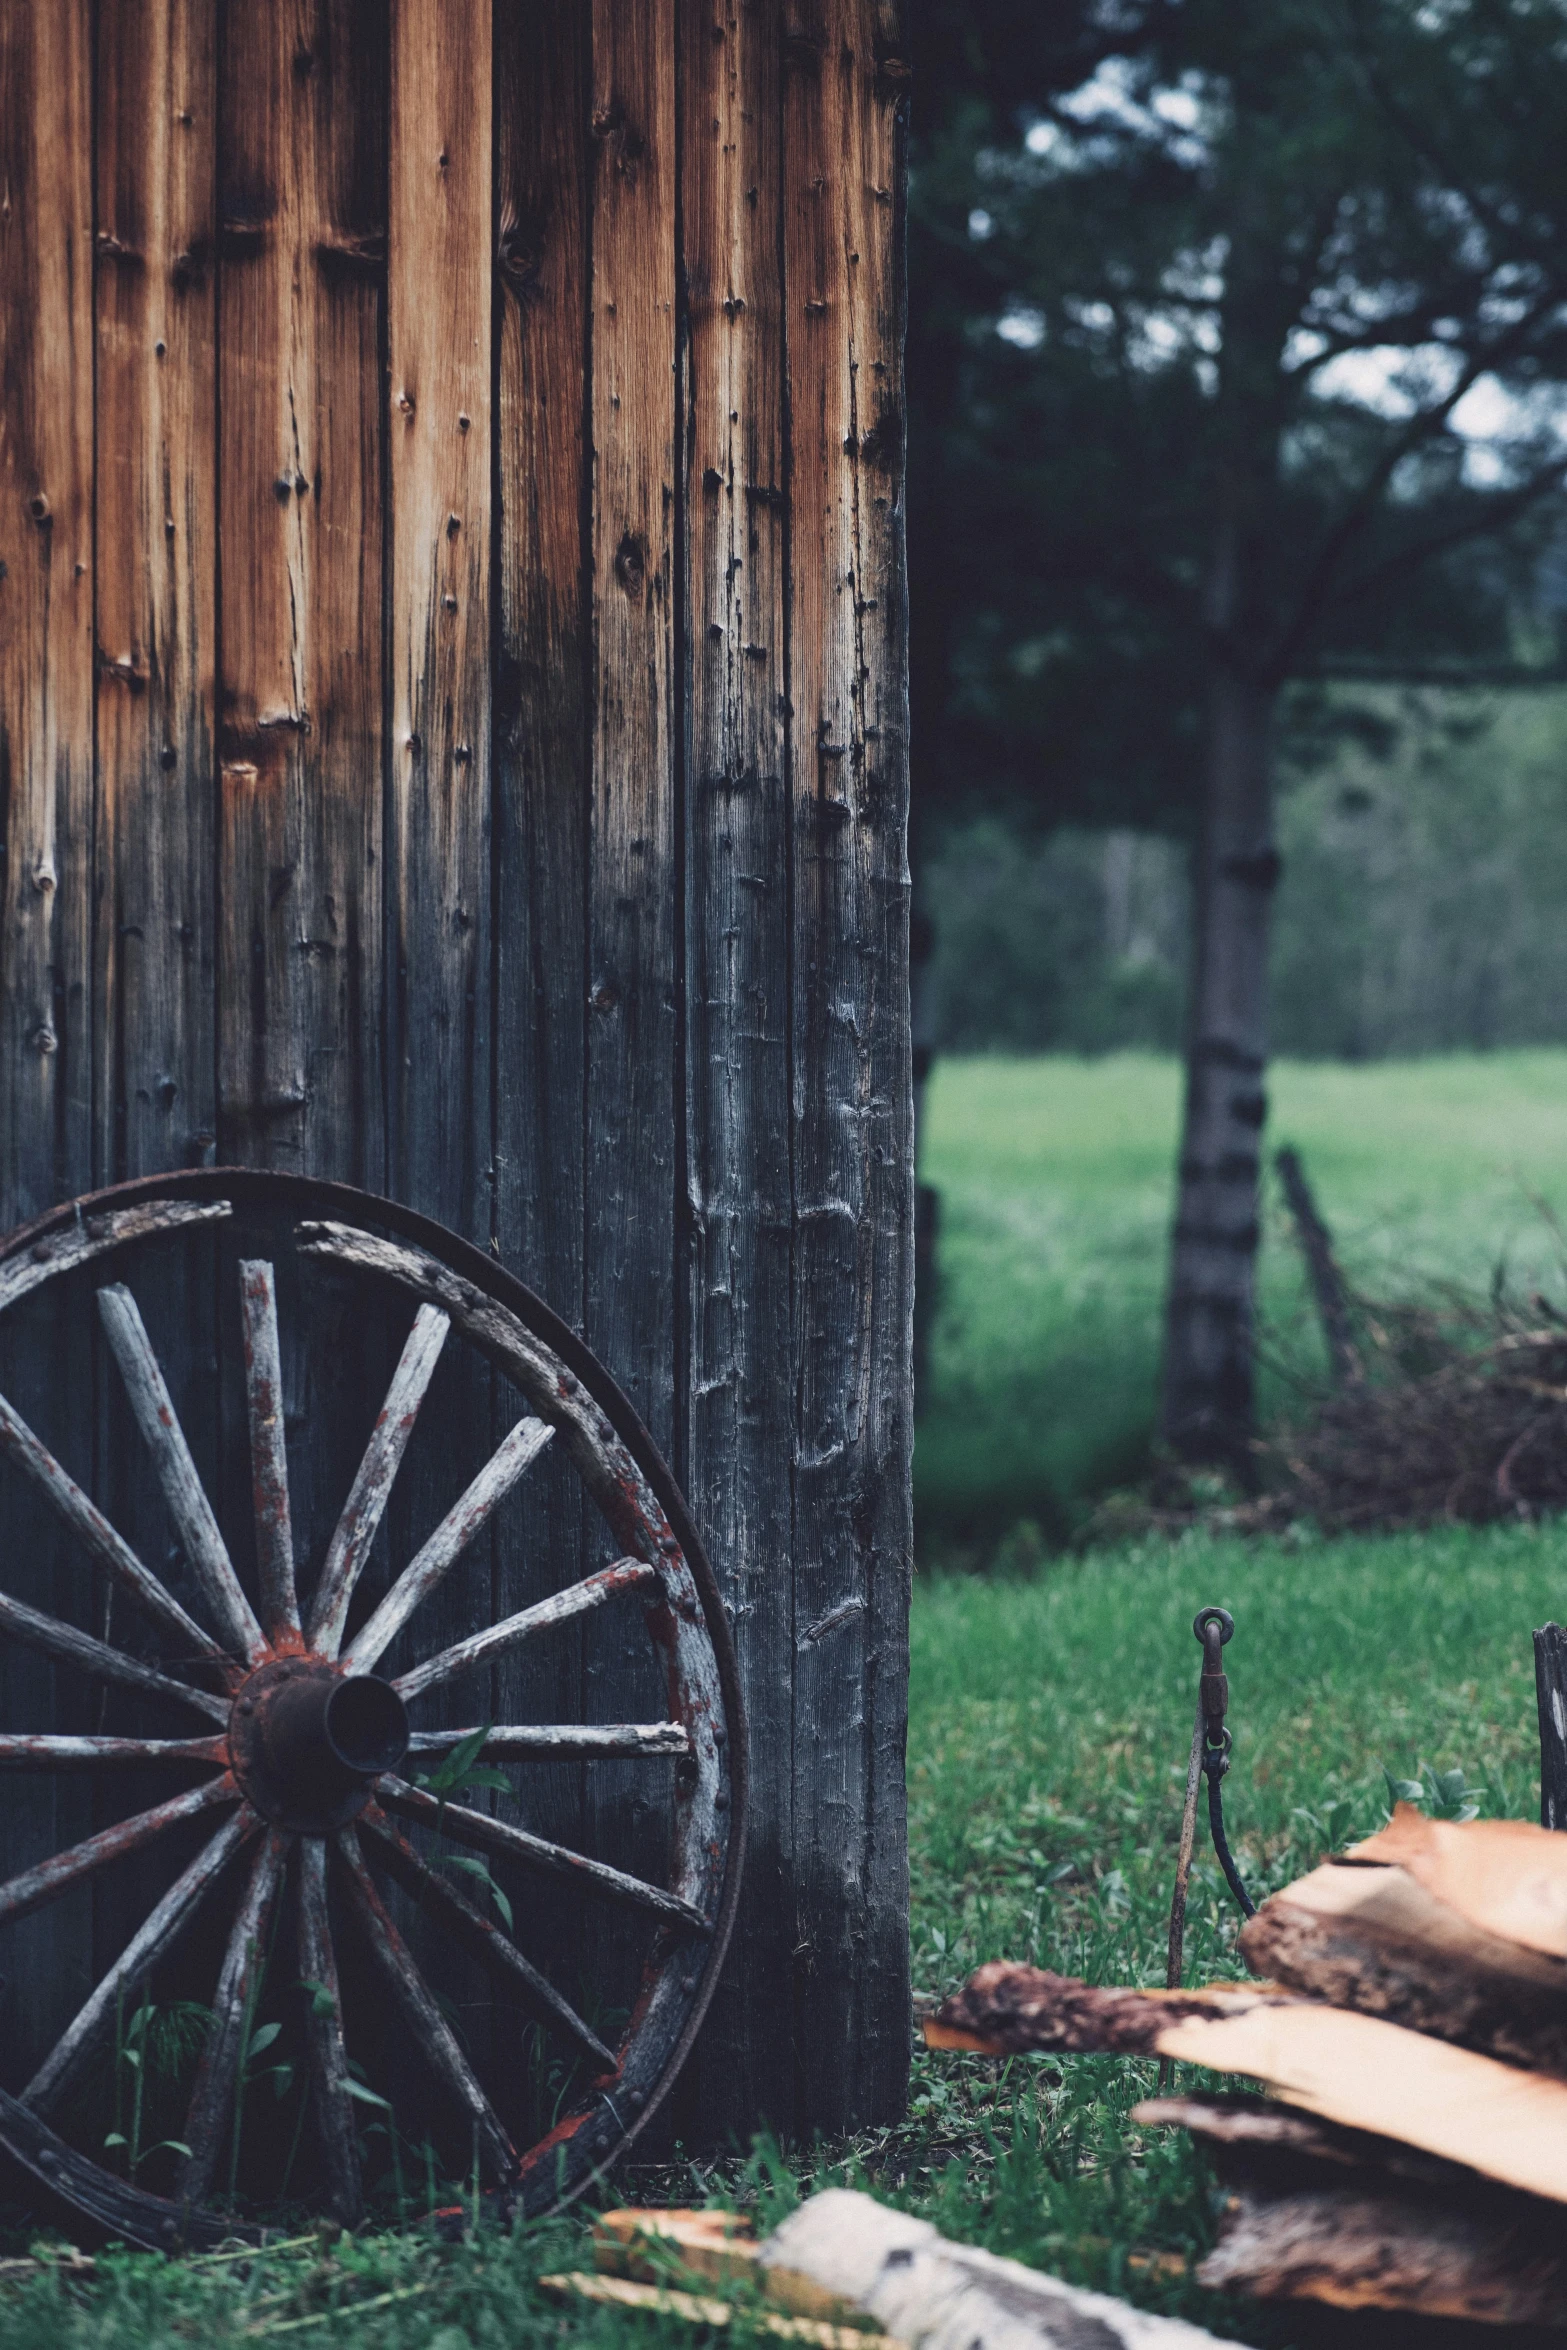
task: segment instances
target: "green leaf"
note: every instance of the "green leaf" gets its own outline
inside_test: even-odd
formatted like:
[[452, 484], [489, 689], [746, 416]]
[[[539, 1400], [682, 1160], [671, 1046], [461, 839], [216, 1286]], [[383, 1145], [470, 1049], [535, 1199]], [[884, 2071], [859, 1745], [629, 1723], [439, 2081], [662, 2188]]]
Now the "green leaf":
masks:
[[161, 2141], [146, 2150], [140, 2159], [145, 2160], [149, 2154], [164, 2150], [172, 2151], [184, 2158], [189, 2159], [191, 2155], [191, 2148], [185, 2142], [171, 2139]]
[[337, 2002], [334, 1994], [328, 1986], [318, 1981], [301, 1978], [298, 1986], [311, 1994], [311, 2014], [316, 2017], [325, 2017], [335, 2015], [337, 2011]]
[[480, 1880], [489, 1892], [508, 1931], [513, 1927], [513, 1912], [508, 1898], [495, 1881], [488, 1867], [482, 1860], [466, 1855], [445, 1855], [437, 1865], [462, 1870]]
[[458, 1743], [442, 1763], [420, 1781], [430, 1792], [444, 1798], [466, 1783], [468, 1774], [476, 1762], [494, 1726], [487, 1722]]
[[482, 1788], [488, 1788], [509, 1795], [514, 1792], [512, 1781], [504, 1772], [494, 1766], [480, 1766], [470, 1771], [461, 1783], [464, 1791]]
[[282, 2027], [279, 2022], [272, 2022], [262, 2026], [252, 2034], [247, 2051], [247, 2061], [253, 2060], [267, 2050], [279, 2037]]
[[390, 2101], [374, 2092], [366, 2085], [350, 2076], [344, 2079], [341, 2085], [344, 2092], [355, 2099], [388, 2112], [392, 2110]]
[[116, 2131], [108, 2134], [103, 2141], [103, 2146], [106, 2148], [127, 2146], [128, 2141], [123, 2133]]

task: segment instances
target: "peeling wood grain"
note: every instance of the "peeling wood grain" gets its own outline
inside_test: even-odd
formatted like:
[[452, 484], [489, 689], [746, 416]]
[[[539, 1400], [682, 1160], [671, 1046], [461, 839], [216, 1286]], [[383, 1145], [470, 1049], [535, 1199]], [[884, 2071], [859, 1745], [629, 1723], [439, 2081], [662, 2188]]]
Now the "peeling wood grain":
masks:
[[793, 1594], [788, 1572], [791, 1427], [781, 1398], [793, 1388], [790, 1311], [789, 958], [789, 823], [785, 736], [786, 550], [783, 330], [779, 268], [781, 0], [732, 0], [717, 11], [686, 10], [680, 20], [682, 280], [685, 286], [683, 488], [688, 693], [685, 788], [687, 985], [684, 1048], [686, 1107], [684, 1318], [689, 1330], [682, 1474], [731, 1605], [754, 1754], [746, 1892], [730, 1965], [685, 2096], [701, 2102], [705, 2127], [745, 2132], [761, 2113], [785, 2133], [793, 2126], [794, 2054], [774, 2022], [791, 2004], [789, 1938], [777, 1922], [787, 1908], [792, 1826], [791, 1717]]
[[845, 2128], [901, 2102], [909, 2022], [903, 1781], [910, 1532], [911, 1090], [907, 1020], [907, 702], [901, 488], [901, 80], [880, 70], [898, 26], [874, 0], [785, 0], [784, 297], [791, 454], [790, 664], [794, 975], [792, 1049], [796, 1407], [793, 1546], [796, 1620], [807, 1626], [861, 1599], [862, 1615], [839, 1614], [832, 1639], [801, 1644], [794, 1660], [794, 1944], [804, 2106], [817, 2121]]
[[392, 1180], [397, 1195], [473, 1238], [490, 1233], [490, 712], [489, 705], [491, 261], [491, 0], [453, 8], [441, 0], [395, 0], [392, 11], [388, 423], [393, 524], [390, 599], [391, 712], [389, 885], [393, 936], [394, 1059], [390, 1088]]
[[[673, 1449], [678, 1335], [675, 1297], [679, 934], [676, 826], [677, 665], [674, 0], [592, 0], [590, 386], [592, 620], [586, 1050], [584, 1328], [589, 1344], [614, 1371], [661, 1450]], [[597, 1719], [656, 1703], [638, 1626], [618, 1616], [584, 1628], [584, 1713]], [[595, 1773], [583, 1800], [587, 1847], [647, 1874], [654, 1854], [641, 1843], [637, 1803]]]
[[99, 906], [95, 972], [95, 1173], [100, 1182], [211, 1159], [215, 1148], [213, 817], [216, 665], [216, 0], [101, 0], [97, 36], [96, 500], [98, 697], [97, 720]]
[[221, 310], [220, 1107], [222, 1155], [247, 1163], [291, 1167], [382, 1187], [381, 1053], [382, 578], [379, 272], [322, 269], [318, 251], [360, 246], [385, 234], [386, 54], [377, 13], [352, 0], [237, 0], [226, 14], [221, 122]]

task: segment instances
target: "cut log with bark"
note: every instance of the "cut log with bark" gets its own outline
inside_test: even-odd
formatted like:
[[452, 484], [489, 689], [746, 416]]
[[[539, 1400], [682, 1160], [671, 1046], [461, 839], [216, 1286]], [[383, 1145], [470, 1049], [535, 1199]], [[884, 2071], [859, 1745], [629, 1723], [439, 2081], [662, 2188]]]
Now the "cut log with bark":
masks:
[[1253, 1971], [1303, 1995], [1386, 2020], [1512, 2062], [1567, 2077], [1567, 1962], [1476, 1925], [1401, 1867], [1329, 1864], [1269, 1899], [1242, 1930], [1239, 1949]]
[[1218, 2246], [1198, 2271], [1202, 2282], [1264, 2298], [1313, 2299], [1346, 2309], [1385, 2309], [1503, 2327], [1567, 2329], [1567, 1842], [1531, 1821], [1439, 1822], [1401, 1804], [1384, 1830], [1272, 1896], [1242, 1931], [1241, 1954], [1265, 1981], [1172, 1991], [1093, 1986], [1005, 1961], [982, 1967], [926, 2025], [931, 2046], [1009, 2055], [1029, 2050], [1155, 2055], [1256, 2082], [1268, 2096], [1176, 2096], [1140, 2104], [1132, 2117], [1140, 2127], [1183, 2127], [1202, 2140], [1228, 2193]]

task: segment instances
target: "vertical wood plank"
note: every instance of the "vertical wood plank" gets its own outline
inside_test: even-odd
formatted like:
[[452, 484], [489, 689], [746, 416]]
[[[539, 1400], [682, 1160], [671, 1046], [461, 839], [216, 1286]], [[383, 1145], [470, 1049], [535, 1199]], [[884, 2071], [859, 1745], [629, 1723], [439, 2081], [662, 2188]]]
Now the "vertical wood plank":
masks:
[[[91, 907], [94, 657], [91, 14], [85, 0], [58, 0], [54, 6], [0, 8], [0, 707], [0, 1230], [87, 1186], [92, 1170]], [[90, 1985], [91, 1897], [79, 1893], [21, 1923], [6, 1958], [7, 2067], [39, 2058]], [[78, 1476], [87, 1473], [91, 1442], [89, 1353], [54, 1313], [22, 1307], [0, 1329], [0, 1384]], [[5, 1588], [38, 1607], [86, 1623], [90, 1580], [57, 1523], [9, 1486], [3, 1496]], [[38, 1782], [0, 1811], [0, 1873], [8, 1876], [88, 1831], [90, 1804], [62, 1782]], [[6, 1720], [88, 1728], [83, 1682], [8, 1644], [0, 1658], [0, 1706]]]
[[220, 1139], [224, 1157], [348, 1178], [380, 1189], [384, 1172], [381, 1057], [382, 598], [380, 324], [385, 257], [385, 13], [365, 0], [234, 0], [225, 15], [221, 109], [221, 276]]
[[59, 0], [47, 8], [7, 7], [0, 15], [0, 296], [4, 312], [4, 427], [0, 434], [0, 835], [5, 851], [0, 907], [0, 1220], [6, 1226], [81, 1188], [88, 1176], [92, 1069], [88, 1036], [93, 723], [92, 302], [92, 95], [89, 10], [85, 0]]
[[911, 1098], [907, 998], [907, 707], [902, 516], [900, 140], [904, 77], [893, 14], [874, 0], [786, 0], [784, 270], [792, 497], [790, 664], [794, 911], [793, 1066], [796, 1373], [794, 1751], [796, 2034], [803, 2109], [815, 2127], [852, 2127], [900, 2108], [908, 2063], [907, 1884], [903, 1797], [908, 1585], [911, 1566]]
[[215, 0], [100, 0], [97, 45], [97, 634], [101, 660], [97, 713], [100, 887], [95, 984], [98, 1065], [95, 1171], [102, 1182], [209, 1159], [215, 1146], [213, 813], [216, 557], [215, 145]]
[[[675, 0], [593, 0], [590, 434], [593, 466], [590, 527], [593, 607], [584, 1297], [586, 1338], [618, 1379], [666, 1456], [675, 1437], [678, 896], [676, 823]], [[600, 1718], [646, 1691], [648, 1643], [635, 1610], [607, 1611], [584, 1634], [586, 1718]], [[636, 1851], [647, 1795], [617, 1770], [597, 1766], [586, 1775], [589, 1847], [646, 1867], [652, 1855]], [[618, 1925], [600, 1948], [621, 1965], [632, 1937]], [[588, 1540], [603, 1558], [603, 1527], [592, 1523]]]
[[[589, 620], [584, 520], [588, 470], [584, 437], [590, 148], [589, 24], [579, 0], [499, 0], [496, 13], [498, 350], [498, 664], [495, 680], [496, 1240], [500, 1255], [574, 1327], [582, 1328], [588, 784], [586, 684]], [[586, 1573], [580, 1488], [562, 1447], [552, 1446], [532, 1471], [496, 1532], [496, 1614], [505, 1614]], [[581, 1637], [565, 1627], [549, 1641], [515, 1651], [498, 1672], [494, 1719], [569, 1719], [580, 1703]], [[526, 1774], [527, 1822], [568, 1842], [581, 1834], [582, 1767], [557, 1763]], [[554, 1929], [548, 1956], [566, 1982], [578, 1980], [582, 1955], [570, 1928]]]
[[683, 12], [680, 29], [682, 274], [686, 291], [685, 566], [691, 697], [686, 759], [686, 1182], [690, 1232], [685, 1307], [689, 1330], [684, 1480], [731, 1605], [749, 1720], [752, 1766], [745, 1900], [733, 1955], [683, 2097], [697, 2106], [705, 2135], [793, 2126], [789, 1904], [793, 1594], [790, 1572], [790, 1245], [788, 805], [785, 764], [785, 529], [780, 227], [781, 0], [723, 0]]
[[490, 1237], [490, 709], [489, 705], [492, 35], [490, 0], [393, 0], [389, 287], [391, 544], [391, 865], [395, 1058], [390, 1089], [392, 1187], [398, 1196], [473, 1237]]

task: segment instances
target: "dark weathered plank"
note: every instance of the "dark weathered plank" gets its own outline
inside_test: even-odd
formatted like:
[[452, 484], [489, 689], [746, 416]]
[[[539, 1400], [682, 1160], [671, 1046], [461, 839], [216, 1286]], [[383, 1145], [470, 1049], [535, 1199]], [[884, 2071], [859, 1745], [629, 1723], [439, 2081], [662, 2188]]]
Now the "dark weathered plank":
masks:
[[390, 1162], [396, 1194], [468, 1234], [487, 1239], [490, 1224], [489, 603], [491, 276], [491, 10], [488, 0], [453, 9], [442, 0], [397, 0], [392, 20], [389, 286], [391, 557], [390, 889], [395, 970]]
[[235, 0], [225, 13], [220, 139], [221, 689], [220, 726], [220, 1144], [225, 1157], [345, 1177], [382, 1188], [381, 927], [382, 706], [380, 337], [386, 194], [384, 19], [360, 0]]
[[907, 2072], [908, 2008], [903, 1773], [910, 1524], [911, 1099], [907, 1018], [906, 716], [901, 501], [900, 61], [876, 0], [786, 0], [783, 247], [791, 459], [791, 770], [794, 896], [793, 1072], [797, 1406], [795, 1478], [794, 1879], [802, 2099], [813, 2124], [844, 2127], [897, 2108]]
[[91, 1062], [87, 1036], [93, 723], [92, 428], [92, 101], [89, 10], [83, 0], [42, 8], [8, 6], [0, 15], [0, 298], [4, 319], [5, 420], [0, 436], [0, 830], [5, 854], [0, 889], [0, 1225], [8, 1226], [81, 1187], [88, 1171]]
[[[91, 1175], [90, 925], [93, 755], [92, 134], [91, 13], [84, 0], [0, 9], [0, 382], [0, 926], [0, 1230], [85, 1186]], [[8, 1934], [6, 2029], [12, 2067], [35, 2064], [90, 1985], [90, 1893], [79, 1890]], [[11, 1313], [0, 1331], [0, 1384], [80, 1480], [89, 1473], [88, 1353], [42, 1304]], [[6, 1472], [0, 1584], [45, 1611], [87, 1623], [89, 1594], [80, 1556], [47, 1511]], [[36, 1782], [0, 1817], [0, 1871], [7, 1876], [80, 1839], [92, 1825], [88, 1789]], [[85, 1680], [7, 1644], [0, 1656], [0, 1705], [7, 1723], [90, 1731]]]
[[[592, 0], [591, 438], [591, 814], [588, 887], [585, 1332], [666, 1452], [675, 1435], [678, 911], [675, 825], [677, 718], [675, 296], [675, 10], [672, 0], [627, 9], [616, 0]], [[607, 1719], [657, 1702], [644, 1630], [632, 1607], [585, 1630], [585, 1718]], [[587, 1773], [585, 1849], [648, 1875], [656, 1863], [639, 1839], [653, 1824], [642, 1809], [648, 1790], [609, 1765]], [[630, 1936], [614, 1953], [595, 1929], [593, 1945], [607, 1968], [629, 1964]], [[588, 1563], [606, 1559], [601, 1527], [592, 1527]]]
[[686, 11], [680, 25], [682, 273], [687, 301], [683, 508], [690, 694], [685, 783], [687, 977], [685, 1038], [688, 1345], [682, 1473], [731, 1606], [749, 1716], [753, 1765], [745, 1906], [733, 1956], [686, 2097], [698, 2099], [705, 2129], [746, 2131], [761, 2116], [785, 2131], [792, 2123], [794, 2057], [781, 2021], [791, 2010], [790, 1936], [784, 1930], [790, 1850], [793, 1608], [790, 1556], [790, 1284], [788, 804], [785, 765], [785, 446], [779, 297], [781, 0], [735, 0], [715, 11]]
[[97, 735], [100, 886], [95, 993], [97, 1059], [95, 1166], [101, 1181], [210, 1159], [215, 1144], [213, 806], [216, 584], [215, 0], [101, 0], [97, 33], [96, 509], [98, 678]]
[[[586, 884], [589, 799], [585, 695], [590, 620], [585, 535], [588, 202], [591, 155], [588, 12], [578, 0], [499, 0], [496, 11], [497, 161], [498, 668], [495, 680], [496, 1040], [495, 1238], [500, 1254], [578, 1331], [583, 1310]], [[495, 1614], [503, 1615], [586, 1573], [580, 1489], [563, 1447], [550, 1447], [495, 1531]], [[494, 1719], [573, 1719], [581, 1706], [581, 1634], [574, 1626], [495, 1667]], [[583, 1767], [563, 1759], [527, 1777], [527, 1823], [564, 1842], [580, 1841]], [[577, 1921], [560, 1913], [534, 1951], [567, 1983], [582, 1977]]]

